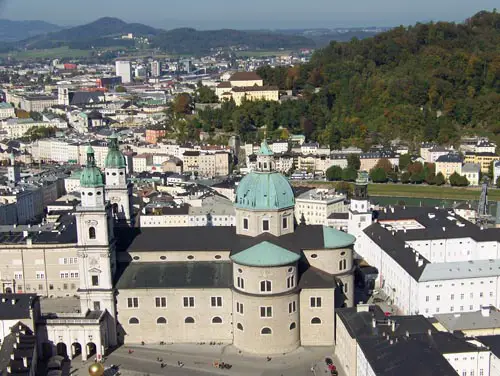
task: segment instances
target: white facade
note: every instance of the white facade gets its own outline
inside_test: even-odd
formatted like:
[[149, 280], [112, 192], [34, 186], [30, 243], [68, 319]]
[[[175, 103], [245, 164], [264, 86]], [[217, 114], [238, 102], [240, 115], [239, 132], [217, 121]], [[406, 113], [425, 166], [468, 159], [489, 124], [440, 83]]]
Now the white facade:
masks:
[[345, 195], [330, 192], [326, 189], [312, 189], [296, 198], [295, 215], [296, 222], [300, 222], [303, 215], [307, 225], [308, 224], [317, 224], [328, 225], [328, 218], [330, 214], [335, 213], [347, 212], [347, 207], [345, 203], [346, 199]]
[[132, 80], [132, 70], [130, 61], [116, 61], [116, 76], [118, 76], [122, 78], [122, 83], [130, 83]]

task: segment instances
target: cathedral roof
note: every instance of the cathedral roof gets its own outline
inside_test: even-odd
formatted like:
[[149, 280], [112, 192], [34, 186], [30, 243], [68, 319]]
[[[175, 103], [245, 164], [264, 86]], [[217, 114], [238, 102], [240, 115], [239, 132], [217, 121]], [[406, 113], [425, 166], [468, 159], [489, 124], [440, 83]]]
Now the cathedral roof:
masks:
[[269, 267], [287, 265], [295, 262], [300, 259], [300, 255], [267, 241], [261, 242], [230, 257], [235, 263], [248, 266], [265, 267]]

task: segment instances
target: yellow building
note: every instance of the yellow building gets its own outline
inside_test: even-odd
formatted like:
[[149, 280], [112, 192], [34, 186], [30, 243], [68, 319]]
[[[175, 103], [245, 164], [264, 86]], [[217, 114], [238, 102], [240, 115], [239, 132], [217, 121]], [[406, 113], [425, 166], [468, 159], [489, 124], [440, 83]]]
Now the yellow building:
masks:
[[459, 154], [451, 153], [446, 155], [441, 156], [437, 159], [435, 164], [436, 168], [436, 174], [442, 173], [446, 180], [451, 176], [455, 172], [460, 175], [462, 174], [462, 158]]
[[491, 164], [492, 162], [500, 160], [500, 156], [499, 156], [494, 153], [491, 153], [486, 152], [482, 153], [466, 153], [465, 158], [465, 162], [468, 163], [476, 163], [481, 165], [481, 172], [484, 173], [488, 173]]
[[230, 77], [228, 81], [222, 82], [216, 87], [215, 92], [220, 101], [233, 99], [237, 105], [240, 105], [244, 99], [249, 100], [260, 100], [279, 101], [279, 91], [277, 87], [271, 86], [264, 86], [262, 78], [254, 72], [236, 72]]

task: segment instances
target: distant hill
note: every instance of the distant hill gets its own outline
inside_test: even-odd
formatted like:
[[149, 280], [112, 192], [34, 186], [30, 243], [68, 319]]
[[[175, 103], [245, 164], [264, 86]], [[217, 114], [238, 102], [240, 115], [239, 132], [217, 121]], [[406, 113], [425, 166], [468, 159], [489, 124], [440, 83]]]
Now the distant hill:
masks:
[[190, 28], [180, 28], [159, 33], [152, 41], [155, 46], [172, 53], [194, 54], [208, 52], [217, 48], [242, 47], [252, 50], [260, 50], [291, 49], [309, 47], [315, 47], [314, 41], [303, 36], [291, 35], [286, 35], [274, 32], [266, 31], [244, 31], [228, 29], [200, 31]]
[[13, 45], [18, 48], [27, 49], [45, 49], [65, 46], [75, 49], [89, 49], [93, 47], [120, 46], [133, 46], [135, 41], [126, 39], [120, 39], [121, 35], [131, 33], [135, 36], [148, 37], [152, 47], [156, 47], [170, 53], [195, 54], [206, 53], [218, 48], [241, 47], [252, 50], [262, 50], [291, 49], [315, 46], [315, 41], [300, 35], [286, 35], [279, 33], [267, 31], [244, 31], [225, 29], [220, 30], [200, 31], [189, 28], [181, 28], [167, 31], [136, 23], [127, 23], [119, 19], [106, 17], [91, 23], [25, 39]]
[[13, 42], [18, 41], [39, 35], [62, 30], [61, 26], [56, 25], [42, 21], [15, 21], [0, 19], [0, 40], [4, 42]]
[[92, 47], [115, 45], [126, 45], [132, 43], [132, 41], [116, 39], [122, 35], [131, 33], [137, 36], [146, 36], [150, 37], [159, 34], [160, 30], [142, 24], [134, 23], [127, 23], [117, 18], [105, 17], [91, 23], [54, 32], [44, 35], [26, 39], [21, 42], [22, 47], [30, 49], [51, 48], [63, 46], [67, 46], [74, 48], [86, 49]]

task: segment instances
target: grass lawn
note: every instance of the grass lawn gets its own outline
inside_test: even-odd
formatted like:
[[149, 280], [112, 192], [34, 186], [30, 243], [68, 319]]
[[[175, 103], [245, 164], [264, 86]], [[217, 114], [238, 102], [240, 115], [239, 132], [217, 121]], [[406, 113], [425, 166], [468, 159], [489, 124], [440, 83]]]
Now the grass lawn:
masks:
[[8, 53], [0, 54], [0, 56], [5, 57], [12, 57], [21, 60], [25, 60], [42, 58], [46, 59], [51, 58], [79, 58], [86, 57], [90, 56], [90, 51], [88, 50], [69, 49], [68, 47], [60, 47], [58, 48], [48, 49], [34, 50], [30, 50], [18, 52], [12, 52]]
[[[479, 200], [481, 189], [479, 188], [466, 188], [444, 187], [421, 185], [413, 185], [409, 184], [405, 185], [401, 184], [369, 184], [368, 191], [370, 195], [375, 196], [405, 197], [426, 198], [448, 199], [465, 200]], [[490, 189], [488, 192], [488, 199], [491, 201], [500, 201], [500, 189]]]

